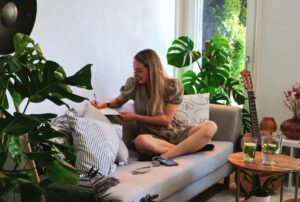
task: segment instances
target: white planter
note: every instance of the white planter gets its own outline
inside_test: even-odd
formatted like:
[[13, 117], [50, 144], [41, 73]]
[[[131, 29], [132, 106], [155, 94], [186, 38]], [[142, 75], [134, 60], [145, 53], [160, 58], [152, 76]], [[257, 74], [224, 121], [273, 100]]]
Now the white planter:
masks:
[[260, 197], [256, 196], [252, 196], [246, 201], [249, 202], [270, 202], [270, 196]]

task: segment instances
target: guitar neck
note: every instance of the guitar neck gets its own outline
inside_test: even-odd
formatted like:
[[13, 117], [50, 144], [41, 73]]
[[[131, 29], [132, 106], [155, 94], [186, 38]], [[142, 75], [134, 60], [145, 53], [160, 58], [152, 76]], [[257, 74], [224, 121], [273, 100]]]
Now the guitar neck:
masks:
[[258, 138], [258, 143], [260, 146], [261, 142], [261, 139], [259, 127], [258, 122], [256, 107], [254, 92], [252, 91], [247, 91], [248, 95], [249, 104], [249, 108], [251, 121], [251, 128], [252, 136], [256, 138]]

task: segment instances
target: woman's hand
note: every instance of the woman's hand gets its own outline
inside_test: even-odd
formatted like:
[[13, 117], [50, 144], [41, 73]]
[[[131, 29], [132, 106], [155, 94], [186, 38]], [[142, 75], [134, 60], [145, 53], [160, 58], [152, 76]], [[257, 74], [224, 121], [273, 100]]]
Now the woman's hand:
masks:
[[137, 120], [137, 114], [132, 112], [120, 112], [120, 117], [124, 122], [128, 122]]
[[89, 103], [91, 103], [91, 105], [98, 109], [102, 109], [107, 107], [106, 102], [102, 101], [97, 102], [96, 100], [93, 100]]

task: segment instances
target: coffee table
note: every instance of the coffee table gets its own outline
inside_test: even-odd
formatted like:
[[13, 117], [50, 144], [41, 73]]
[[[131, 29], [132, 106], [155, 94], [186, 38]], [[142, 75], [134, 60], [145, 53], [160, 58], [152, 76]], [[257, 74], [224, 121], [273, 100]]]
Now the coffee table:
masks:
[[[244, 159], [244, 155], [243, 152], [236, 152], [238, 153], [233, 153], [228, 156], [228, 161], [236, 168], [237, 176], [241, 175], [240, 174], [241, 170], [248, 171], [250, 171], [254, 173], [261, 173], [269, 175], [275, 174], [280, 175], [282, 175], [280, 194], [280, 202], [282, 202], [283, 198], [283, 178], [285, 173], [295, 173], [296, 175], [296, 181], [295, 190], [294, 201], [297, 201], [299, 182], [299, 180], [300, 160], [294, 158], [283, 154], [279, 154], [277, 158], [277, 164], [272, 166], [268, 165], [263, 165], [262, 162], [262, 153], [260, 152], [256, 152], [255, 158], [255, 162], [244, 162], [243, 157]], [[237, 202], [239, 202], [240, 192], [240, 181], [239, 177], [237, 177], [236, 184], [237, 182], [236, 201]]]

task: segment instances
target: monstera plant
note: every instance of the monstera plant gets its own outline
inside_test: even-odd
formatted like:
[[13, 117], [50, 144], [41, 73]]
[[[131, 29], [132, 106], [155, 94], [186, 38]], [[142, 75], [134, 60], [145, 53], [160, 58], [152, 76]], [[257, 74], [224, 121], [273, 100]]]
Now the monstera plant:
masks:
[[[188, 36], [182, 36], [172, 42], [172, 46], [168, 49], [167, 56], [168, 65], [169, 64], [177, 68], [187, 67], [196, 62], [199, 69], [195, 71], [191, 70], [188, 70], [184, 72], [181, 78], [184, 88], [184, 93], [189, 94], [210, 93], [210, 103], [232, 105], [232, 98], [238, 105], [246, 103], [244, 93], [241, 87], [242, 86], [240, 80], [233, 77], [231, 73], [233, 68], [231, 64], [230, 45], [229, 41], [223, 36], [219, 35], [215, 35], [206, 45], [205, 51], [202, 54], [200, 51], [194, 50], [194, 43]], [[243, 123], [245, 132], [250, 130], [250, 117], [248, 111], [243, 109]]]
[[[14, 45], [15, 51], [13, 55], [4, 55], [0, 57], [0, 167], [0, 201], [7, 201], [11, 194], [18, 193], [22, 201], [41, 201], [46, 193], [48, 185], [52, 183], [64, 184], [76, 184], [78, 179], [74, 169], [67, 166], [57, 155], [63, 153], [67, 160], [74, 160], [74, 155], [70, 148], [53, 142], [49, 139], [56, 137], [62, 137], [66, 134], [55, 130], [50, 125], [50, 120], [58, 115], [52, 113], [34, 114], [28, 114], [27, 109], [30, 103], [40, 103], [46, 100], [50, 101], [56, 105], [64, 105], [69, 107], [65, 100], [69, 100], [75, 102], [81, 102], [87, 99], [73, 93], [70, 86], [74, 86], [87, 89], [92, 89], [91, 82], [91, 65], [87, 65], [71, 76], [67, 76], [62, 66], [55, 62], [46, 59], [43, 55], [39, 45], [32, 40], [29, 36], [17, 33], [14, 38]], [[35, 164], [41, 164], [45, 169], [45, 173], [42, 178], [39, 178]], [[47, 149], [39, 152], [31, 150], [31, 145], [40, 144]], [[53, 108], [48, 110], [53, 113]]]

